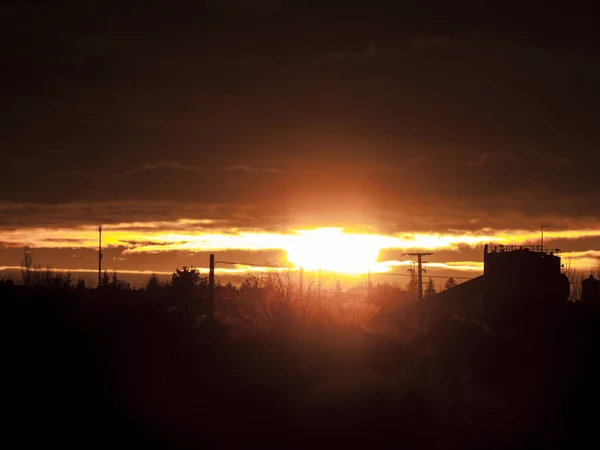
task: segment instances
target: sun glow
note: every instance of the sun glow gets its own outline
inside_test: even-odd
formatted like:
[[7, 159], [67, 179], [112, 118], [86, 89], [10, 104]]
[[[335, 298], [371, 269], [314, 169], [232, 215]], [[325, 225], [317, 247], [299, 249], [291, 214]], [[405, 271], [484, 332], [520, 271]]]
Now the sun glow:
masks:
[[377, 235], [345, 233], [341, 228], [320, 228], [322, 229], [297, 231], [285, 248], [288, 261], [297, 267], [301, 267], [305, 270], [312, 271], [322, 270], [349, 274], [367, 273], [376, 264], [380, 251], [384, 246]]
[[[465, 247], [472, 248], [479, 247], [482, 256], [483, 244], [490, 242], [498, 244], [523, 244], [539, 242], [539, 232], [528, 230], [498, 230], [485, 228], [477, 230], [447, 230], [443, 232], [404, 232], [389, 234], [381, 234], [367, 227], [368, 232], [360, 232], [347, 228], [286, 229], [278, 232], [220, 226], [216, 221], [182, 219], [168, 222], [137, 222], [103, 225], [102, 245], [104, 249], [119, 250], [118, 258], [134, 260], [145, 254], [180, 252], [189, 255], [214, 252], [249, 252], [239, 257], [239, 263], [285, 265], [310, 271], [320, 270], [355, 275], [403, 270], [397, 267], [411, 265], [411, 259], [399, 260], [406, 251], [425, 250], [437, 253], [443, 250], [460, 252]], [[97, 226], [86, 225], [70, 228], [20, 228], [0, 229], [0, 256], [9, 254], [4, 249], [25, 247], [70, 250], [83, 249], [97, 251], [98, 241]], [[574, 267], [588, 269], [597, 265], [598, 249], [573, 248], [560, 255]], [[600, 225], [596, 228], [548, 231], [543, 234], [546, 239], [576, 240], [600, 236]], [[482, 271], [482, 261], [460, 261], [453, 258], [453, 262], [431, 261], [429, 266], [447, 270]], [[18, 264], [20, 259], [0, 258], [0, 264], [7, 266]], [[386, 253], [388, 260], [378, 260], [383, 249], [396, 251]], [[248, 267], [239, 265], [226, 270], [246, 271]], [[270, 258], [275, 254], [277, 259], [265, 259], [260, 252], [270, 252]]]

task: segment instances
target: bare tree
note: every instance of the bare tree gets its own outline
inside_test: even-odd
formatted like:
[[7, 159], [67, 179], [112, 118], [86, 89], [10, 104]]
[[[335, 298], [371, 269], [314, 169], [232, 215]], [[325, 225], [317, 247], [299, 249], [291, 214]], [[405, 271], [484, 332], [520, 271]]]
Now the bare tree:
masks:
[[31, 250], [27, 245], [24, 249], [24, 258], [21, 262], [21, 275], [22, 281], [25, 286], [29, 286], [33, 284], [34, 279], [33, 272], [33, 255]]
[[379, 309], [369, 299], [367, 293], [363, 290], [340, 292], [325, 292], [312, 282], [302, 285], [294, 282], [293, 272], [273, 270], [265, 273], [249, 272], [238, 290], [228, 289], [218, 290], [221, 297], [217, 299], [217, 313], [221, 319], [230, 323], [243, 332], [262, 333], [273, 329], [286, 330], [295, 325], [311, 323], [316, 324], [350, 324], [367, 328]]
[[570, 290], [569, 301], [579, 301], [581, 298], [581, 282], [583, 279], [583, 275], [572, 265], [572, 261], [571, 257], [567, 257], [564, 266], [564, 274], [568, 277], [570, 284]]

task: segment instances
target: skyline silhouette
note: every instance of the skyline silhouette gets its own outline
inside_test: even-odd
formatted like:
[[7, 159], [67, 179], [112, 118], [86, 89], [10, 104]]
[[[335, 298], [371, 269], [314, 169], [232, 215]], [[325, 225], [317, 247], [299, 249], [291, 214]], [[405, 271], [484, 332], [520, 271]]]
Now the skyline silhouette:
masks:
[[[420, 249], [436, 250], [427, 262], [433, 276], [475, 277], [483, 271], [482, 247], [486, 242], [528, 244], [539, 243], [540, 236], [532, 230], [495, 233], [491, 230], [481, 233], [404, 233], [385, 235], [371, 232], [346, 230], [342, 228], [324, 228], [275, 233], [271, 232], [229, 230], [196, 230], [202, 221], [186, 220], [176, 234], [160, 230], [160, 226], [148, 228], [141, 224], [127, 224], [104, 227], [103, 250], [106, 268], [134, 276], [148, 273], [169, 274], [174, 265], [193, 265], [207, 269], [206, 261], [210, 252], [217, 250], [223, 259], [254, 265], [266, 263], [311, 271], [321, 270], [355, 276], [370, 272], [374, 274], [403, 274], [412, 262], [404, 253]], [[86, 273], [97, 268], [97, 228], [81, 226], [74, 230], [28, 229], [24, 228], [5, 232], [4, 250], [0, 252], [0, 270], [5, 272], [18, 269], [22, 259], [23, 243], [32, 242], [40, 264], [66, 271]], [[551, 246], [561, 243], [571, 248], [579, 248], [597, 237], [600, 231], [592, 229], [555, 231], [545, 228], [546, 243]], [[560, 255], [573, 268], [581, 272], [595, 273], [598, 264], [600, 251], [592, 250], [566, 251], [562, 250]], [[249, 268], [240, 264], [222, 266], [217, 269], [223, 275], [242, 275]]]

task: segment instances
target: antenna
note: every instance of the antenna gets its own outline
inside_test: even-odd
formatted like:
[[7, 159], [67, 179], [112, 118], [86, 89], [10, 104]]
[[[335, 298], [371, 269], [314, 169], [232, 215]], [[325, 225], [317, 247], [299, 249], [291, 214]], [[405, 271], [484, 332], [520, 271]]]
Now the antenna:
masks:
[[211, 253], [209, 257], [209, 278], [208, 282], [209, 292], [209, 314], [211, 318], [214, 313], [214, 300], [215, 278], [215, 255]]
[[547, 228], [546, 226], [542, 224], [541, 227], [541, 244], [542, 250], [543, 252], [544, 238], [544, 230], [548, 229]]
[[101, 282], [102, 262], [102, 226], [99, 226], [98, 230], [99, 234], [99, 247], [98, 268], [98, 288], [101, 288], [102, 284]]

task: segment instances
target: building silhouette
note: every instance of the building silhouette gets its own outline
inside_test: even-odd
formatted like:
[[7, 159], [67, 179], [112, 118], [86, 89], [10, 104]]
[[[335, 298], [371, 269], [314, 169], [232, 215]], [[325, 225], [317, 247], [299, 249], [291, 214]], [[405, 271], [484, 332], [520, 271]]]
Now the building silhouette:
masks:
[[[558, 250], [552, 250], [539, 246], [494, 245], [489, 244], [484, 246], [484, 272], [482, 276], [470, 280], [436, 295], [436, 305], [431, 305], [431, 311], [438, 309], [442, 311], [446, 309], [454, 311], [459, 314], [480, 319], [496, 327], [507, 327], [518, 326], [559, 311], [560, 305], [565, 305], [569, 297], [570, 283], [566, 275], [561, 271], [562, 265]], [[595, 280], [597, 298], [600, 281]]]
[[582, 289], [581, 300], [587, 302], [596, 302], [600, 301], [600, 280], [595, 279], [593, 275], [591, 275], [586, 279], [582, 280], [581, 285]]
[[550, 251], [544, 246], [485, 245], [484, 250], [484, 290], [483, 295], [486, 318], [496, 321], [511, 320], [518, 318], [526, 318], [547, 313], [568, 300], [570, 289], [570, 284], [566, 275], [561, 272], [561, 260], [558, 249]]

